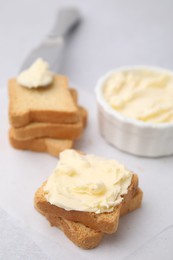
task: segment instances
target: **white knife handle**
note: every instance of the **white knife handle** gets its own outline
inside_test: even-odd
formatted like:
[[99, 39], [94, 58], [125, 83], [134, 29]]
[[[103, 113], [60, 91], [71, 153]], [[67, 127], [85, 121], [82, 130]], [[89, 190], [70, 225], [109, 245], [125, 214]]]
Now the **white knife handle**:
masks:
[[74, 8], [64, 8], [59, 11], [56, 21], [53, 28], [51, 32], [48, 36], [49, 37], [54, 38], [60, 37], [64, 38], [68, 33], [69, 32], [79, 23], [81, 19], [78, 10]]

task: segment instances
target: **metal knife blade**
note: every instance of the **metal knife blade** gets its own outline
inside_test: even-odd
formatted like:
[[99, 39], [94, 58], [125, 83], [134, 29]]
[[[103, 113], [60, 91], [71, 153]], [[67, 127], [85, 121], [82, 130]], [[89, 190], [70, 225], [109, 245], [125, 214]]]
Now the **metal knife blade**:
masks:
[[79, 24], [81, 20], [80, 15], [77, 9], [73, 8], [67, 8], [63, 9], [59, 12], [57, 17], [53, 28], [51, 32], [41, 44], [30, 53], [23, 63], [20, 69], [20, 71], [22, 71], [28, 68], [37, 58], [41, 58], [48, 62], [51, 70], [52, 71], [57, 73], [60, 65], [62, 52], [63, 52], [63, 48], [66, 40], [66, 36], [71, 32], [72, 32], [75, 27]]

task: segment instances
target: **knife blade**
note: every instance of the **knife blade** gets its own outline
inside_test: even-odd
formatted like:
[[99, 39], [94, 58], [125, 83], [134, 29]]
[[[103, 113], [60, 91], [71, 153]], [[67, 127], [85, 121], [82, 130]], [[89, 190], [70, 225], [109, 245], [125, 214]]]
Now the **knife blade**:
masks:
[[37, 58], [41, 58], [48, 62], [51, 71], [56, 72], [58, 72], [59, 67], [61, 62], [61, 58], [66, 40], [67, 36], [75, 29], [80, 22], [81, 18], [78, 10], [74, 8], [65, 8], [60, 10], [60, 12], [59, 12], [52, 30], [38, 47], [35, 48], [27, 57], [24, 61], [20, 69], [20, 71], [22, 71], [28, 68]]

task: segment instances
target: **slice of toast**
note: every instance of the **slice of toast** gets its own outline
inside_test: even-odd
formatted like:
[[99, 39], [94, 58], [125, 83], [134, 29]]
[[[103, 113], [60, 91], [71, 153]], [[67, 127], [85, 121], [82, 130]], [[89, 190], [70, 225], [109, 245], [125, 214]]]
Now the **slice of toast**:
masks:
[[[72, 210], [68, 211], [64, 209], [51, 204], [47, 202], [43, 195], [43, 188], [45, 184], [44, 182], [43, 185], [38, 190], [36, 193], [35, 198], [35, 204], [36, 208], [48, 213], [49, 214], [54, 216], [58, 216], [71, 221], [79, 222], [84, 225], [92, 229], [101, 231], [104, 233], [112, 233], [116, 232], [118, 225], [119, 221], [119, 217], [121, 212], [122, 203], [116, 206], [112, 212], [110, 212], [98, 214], [92, 212], [88, 212], [78, 211]], [[131, 199], [135, 194], [137, 190], [138, 184], [138, 179], [137, 175], [134, 174], [132, 178], [131, 184], [128, 189], [128, 193], [127, 194], [123, 196], [125, 201], [127, 201]]]
[[37, 138], [45, 137], [61, 139], [67, 139], [71, 140], [76, 139], [80, 137], [83, 131], [84, 126], [86, 125], [87, 117], [87, 112], [83, 107], [79, 107], [79, 113], [80, 115], [79, 120], [77, 123], [71, 124], [49, 123], [36, 123], [38, 122], [31, 123], [26, 126], [18, 128], [13, 128], [13, 135], [15, 139], [20, 139], [25, 140]]
[[78, 93], [76, 89], [71, 87], [70, 86], [69, 90], [74, 102], [75, 102], [76, 105], [78, 102]]
[[126, 201], [125, 199], [122, 203], [122, 205], [120, 215], [121, 216], [123, 216], [137, 209], [138, 208], [140, 208], [142, 203], [143, 194], [142, 190], [138, 187], [136, 193], [131, 199]]
[[14, 78], [9, 81], [9, 116], [10, 122], [13, 127], [21, 127], [26, 125], [32, 122], [39, 122], [62, 123], [74, 123], [78, 121], [79, 117], [78, 113], [78, 109], [76, 105], [68, 88], [67, 78], [63, 76], [55, 76], [52, 84], [46, 87], [31, 89], [24, 87], [20, 86]]
[[[49, 211], [49, 202], [47, 202], [44, 196], [43, 186], [36, 192], [35, 197], [35, 207], [41, 214], [45, 216], [52, 226], [55, 226], [61, 229], [70, 240], [78, 246], [84, 249], [90, 249], [95, 247], [98, 246], [104, 235], [104, 233], [103, 232], [92, 229], [78, 222], [70, 221], [58, 216], [52, 212]], [[142, 192], [139, 188], [137, 188], [136, 193], [132, 196], [132, 192], [131, 195], [132, 197], [128, 196], [128, 199], [123, 201], [122, 206], [120, 212], [120, 216], [122, 216], [140, 207], [141, 206], [142, 198], [143, 193]], [[43, 201], [45, 201], [44, 203], [43, 205]]]
[[13, 131], [12, 127], [9, 132], [9, 139], [12, 146], [17, 149], [22, 150], [27, 150], [39, 152], [46, 152], [52, 155], [57, 157], [63, 150], [72, 148], [73, 144], [73, 140], [65, 140], [49, 138], [38, 138], [26, 140], [23, 140], [15, 139], [13, 132]]

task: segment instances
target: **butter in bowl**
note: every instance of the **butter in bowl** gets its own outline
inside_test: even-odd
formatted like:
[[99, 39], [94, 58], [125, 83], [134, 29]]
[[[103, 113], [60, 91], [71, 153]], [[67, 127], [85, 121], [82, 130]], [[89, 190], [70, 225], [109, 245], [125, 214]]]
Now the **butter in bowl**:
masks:
[[155, 157], [164, 156], [173, 154], [173, 72], [164, 69], [145, 66], [137, 66], [133, 67], [125, 67], [115, 70], [109, 72], [98, 80], [96, 87], [96, 95], [98, 107], [98, 113], [100, 130], [102, 135], [108, 142], [121, 150], [138, 156]]

